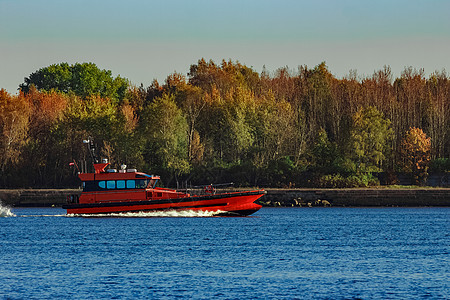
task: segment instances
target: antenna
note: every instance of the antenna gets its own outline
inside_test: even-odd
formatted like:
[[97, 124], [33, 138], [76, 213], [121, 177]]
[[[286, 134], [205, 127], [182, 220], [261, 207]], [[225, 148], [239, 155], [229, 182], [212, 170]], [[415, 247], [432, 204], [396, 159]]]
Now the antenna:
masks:
[[94, 142], [91, 136], [90, 138], [89, 136], [88, 140], [83, 140], [83, 144], [84, 143], [88, 145], [88, 149], [94, 164], [97, 164], [98, 162], [98, 160], [95, 153], [95, 147]]

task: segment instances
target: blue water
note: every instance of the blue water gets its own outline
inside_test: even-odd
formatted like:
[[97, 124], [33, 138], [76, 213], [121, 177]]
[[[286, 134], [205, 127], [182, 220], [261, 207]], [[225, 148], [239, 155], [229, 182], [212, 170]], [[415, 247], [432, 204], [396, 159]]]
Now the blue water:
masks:
[[245, 298], [302, 299], [408, 299], [415, 298], [450, 299], [450, 208], [264, 208], [251, 217], [115, 217], [97, 218], [65, 217], [64, 210], [56, 208], [23, 208], [11, 210], [17, 216], [0, 218], [0, 299], [42, 298], [107, 299], [128, 298], [166, 298], [241, 299]]

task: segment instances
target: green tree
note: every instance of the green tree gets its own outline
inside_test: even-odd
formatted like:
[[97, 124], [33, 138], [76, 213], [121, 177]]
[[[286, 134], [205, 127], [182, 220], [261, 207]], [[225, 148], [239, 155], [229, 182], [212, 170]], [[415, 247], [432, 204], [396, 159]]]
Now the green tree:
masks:
[[142, 126], [143, 137], [146, 142], [144, 152], [144, 157], [150, 168], [151, 172], [160, 174], [170, 182], [173, 176], [177, 177], [188, 172], [190, 168], [187, 156], [187, 124], [182, 112], [175, 104], [174, 97], [164, 93], [163, 97], [155, 98], [154, 102], [147, 106], [144, 112]]
[[206, 105], [206, 102], [204, 98], [205, 92], [200, 88], [186, 83], [186, 79], [182, 74], [175, 73], [167, 77], [166, 82], [163, 88], [167, 93], [174, 96], [174, 99], [177, 105], [182, 111], [188, 123], [187, 135], [188, 145], [188, 155], [189, 161], [194, 161], [199, 162], [199, 154], [203, 155], [202, 150], [203, 146], [201, 145], [200, 138], [197, 128], [197, 121], [200, 114]]
[[253, 158], [254, 164], [260, 168], [267, 168], [269, 161], [275, 161], [283, 157], [293, 155], [294, 151], [293, 149], [296, 142], [295, 113], [290, 103], [282, 99], [277, 101], [271, 93], [268, 93], [266, 97], [262, 97], [254, 100], [256, 107], [254, 110], [254, 116], [251, 120], [251, 129], [254, 137], [253, 150]]
[[390, 121], [384, 118], [384, 115], [374, 107], [370, 106], [359, 110], [353, 115], [353, 122], [350, 134], [350, 154], [357, 165], [357, 172], [373, 172], [380, 171], [383, 165], [383, 161], [387, 158], [390, 142], [393, 136], [393, 132], [390, 126]]
[[102, 98], [108, 98], [117, 102], [121, 102], [125, 97], [128, 86], [128, 80], [118, 76], [114, 78], [110, 70], [100, 70], [94, 63], [76, 63], [72, 65], [66, 63], [54, 64], [40, 69], [34, 72], [24, 79], [24, 83], [19, 86], [21, 91], [28, 93], [33, 84], [39, 90], [56, 90], [64, 93], [68, 93], [72, 92], [83, 99], [92, 96], [98, 96]]
[[335, 108], [336, 104], [332, 96], [332, 84], [334, 77], [329, 71], [324, 61], [311, 70], [304, 68], [300, 74], [299, 83], [301, 86], [303, 97], [302, 108], [305, 112], [306, 119], [306, 123], [311, 134], [309, 139], [313, 141], [316, 133], [322, 128], [333, 134], [332, 138], [336, 137], [338, 125], [334, 125], [334, 122], [338, 121], [339, 108]]
[[326, 131], [322, 128], [319, 132], [316, 141], [312, 150], [313, 165], [316, 171], [323, 174], [331, 174], [336, 172], [337, 170], [336, 164], [339, 157], [337, 148], [336, 144], [329, 141]]
[[[90, 97], [84, 100], [72, 94], [69, 98], [66, 108], [61, 119], [57, 124], [55, 129], [52, 133], [59, 144], [59, 148], [64, 150], [61, 156], [66, 157], [66, 161], [70, 161], [73, 159], [80, 161], [88, 161], [87, 166], [91, 165], [90, 155], [81, 141], [88, 138], [90, 136], [94, 138], [98, 151], [97, 156], [102, 152], [112, 154], [110, 157], [112, 163], [121, 163], [120, 159], [117, 155], [118, 143], [122, 137], [121, 133], [125, 131], [123, 120], [119, 117], [118, 106], [113, 104], [111, 101], [95, 96]], [[106, 149], [106, 145], [110, 151], [105, 151], [102, 147]]]
[[240, 88], [230, 90], [223, 98], [216, 89], [213, 89], [212, 94], [205, 97], [208, 104], [202, 112], [199, 118], [199, 130], [209, 148], [208, 152], [210, 161], [217, 159], [220, 163], [231, 164], [235, 163], [239, 164], [246, 155], [253, 143], [253, 139], [252, 128], [249, 119], [254, 113], [254, 107], [251, 93], [244, 89]]

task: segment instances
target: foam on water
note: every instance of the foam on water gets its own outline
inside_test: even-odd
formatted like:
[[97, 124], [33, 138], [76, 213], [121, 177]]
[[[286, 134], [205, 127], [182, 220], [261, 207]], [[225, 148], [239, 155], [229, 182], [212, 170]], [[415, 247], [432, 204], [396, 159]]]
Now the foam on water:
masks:
[[12, 217], [16, 216], [15, 214], [11, 212], [10, 208], [2, 206], [1, 202], [0, 205], [0, 217]]
[[136, 212], [111, 213], [105, 214], [70, 214], [66, 216], [71, 217], [110, 217], [141, 218], [164, 217], [180, 217], [184, 218], [191, 217], [211, 217], [216, 216], [223, 211], [210, 211], [188, 210], [167, 210], [165, 211]]
[[106, 218], [110, 217], [117, 218], [150, 218], [173, 217], [189, 218], [202, 217], [213, 217], [218, 215], [224, 211], [210, 211], [188, 210], [172, 210], [158, 211], [136, 212], [111, 213], [101, 214], [35, 214], [17, 215], [11, 212], [11, 208], [0, 205], [0, 217], [23, 217], [27, 218], [32, 217], [68, 217], [101, 218]]
[[[37, 215], [20, 215], [17, 217], [22, 217], [26, 218], [31, 217], [68, 217], [68, 215], [64, 214], [39, 214]], [[16, 216], [15, 214], [14, 216]]]

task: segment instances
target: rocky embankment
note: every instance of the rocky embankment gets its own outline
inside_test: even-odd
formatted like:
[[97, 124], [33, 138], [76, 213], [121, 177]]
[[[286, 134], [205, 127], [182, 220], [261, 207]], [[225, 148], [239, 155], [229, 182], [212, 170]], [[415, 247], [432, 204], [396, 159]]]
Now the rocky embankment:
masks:
[[450, 188], [354, 188], [351, 189], [267, 189], [267, 195], [260, 199], [259, 203], [264, 206], [297, 207], [328, 206], [351, 207], [391, 206], [450, 206]]
[[[387, 188], [347, 189], [271, 189], [269, 188], [266, 195], [259, 199], [258, 203], [264, 206], [271, 207], [306, 207], [321, 206], [346, 207], [407, 206], [450, 206], [450, 188], [397, 188], [393, 189]], [[0, 202], [4, 205], [15, 207], [43, 207], [60, 206], [65, 203], [68, 196], [72, 194], [81, 194], [81, 190], [77, 189], [20, 189], [18, 190], [0, 190]]]
[[77, 189], [17, 189], [15, 190], [0, 190], [0, 202], [4, 205], [16, 207], [44, 207], [61, 206], [67, 202], [67, 197], [72, 194], [81, 194], [81, 190]]

